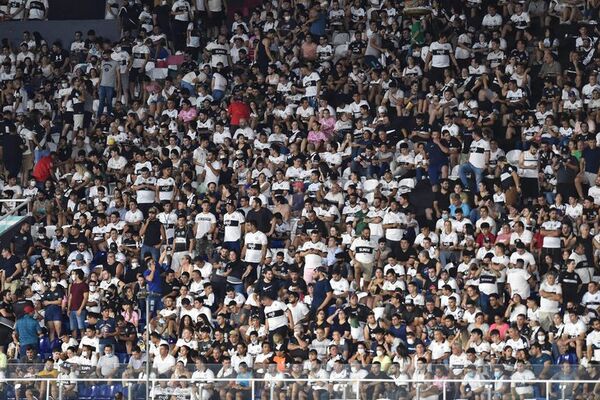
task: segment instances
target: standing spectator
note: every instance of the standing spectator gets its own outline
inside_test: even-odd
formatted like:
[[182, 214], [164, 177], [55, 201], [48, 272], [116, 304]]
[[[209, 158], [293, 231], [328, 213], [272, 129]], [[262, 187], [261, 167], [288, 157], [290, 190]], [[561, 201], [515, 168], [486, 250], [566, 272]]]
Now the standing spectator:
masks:
[[102, 61], [100, 68], [99, 98], [99, 102], [97, 114], [98, 118], [104, 113], [105, 105], [109, 116], [112, 112], [113, 108], [113, 99], [116, 93], [120, 93], [121, 83], [121, 75], [119, 72], [119, 64], [111, 58], [111, 52], [107, 50], [103, 52]]
[[26, 349], [33, 349], [36, 355], [39, 347], [39, 339], [38, 335], [42, 332], [38, 322], [34, 317], [35, 309], [31, 306], [27, 306], [23, 309], [25, 314], [16, 321], [15, 328], [15, 338], [19, 344], [19, 352], [20, 356], [25, 356], [26, 352]]
[[84, 273], [82, 269], [75, 269], [71, 274], [71, 283], [69, 287], [69, 293], [67, 305], [69, 313], [70, 326], [72, 337], [78, 337], [78, 332], [82, 333], [85, 327], [86, 311], [86, 305], [89, 294], [89, 288], [84, 279]]

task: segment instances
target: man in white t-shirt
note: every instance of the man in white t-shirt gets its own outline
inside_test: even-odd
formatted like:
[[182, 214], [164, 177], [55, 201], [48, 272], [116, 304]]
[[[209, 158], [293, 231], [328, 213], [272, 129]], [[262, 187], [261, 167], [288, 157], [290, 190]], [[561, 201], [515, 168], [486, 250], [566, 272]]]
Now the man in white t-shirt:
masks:
[[327, 253], [327, 247], [321, 240], [319, 230], [313, 230], [310, 234], [310, 240], [304, 243], [300, 249], [300, 255], [304, 260], [304, 274], [303, 278], [307, 284], [314, 282], [314, 272], [322, 263], [323, 259]]
[[529, 298], [531, 291], [531, 289], [529, 281], [532, 277], [524, 265], [522, 259], [517, 259], [515, 266], [507, 270], [507, 282], [510, 286], [510, 294], [511, 298], [514, 294], [519, 294], [523, 300]]
[[553, 271], [550, 271], [540, 286], [539, 295], [540, 293], [540, 301], [539, 320], [540, 324], [544, 330], [548, 331], [552, 323], [552, 316], [559, 311], [560, 304], [562, 303], [562, 286], [557, 282], [556, 275]]
[[475, 180], [476, 187], [473, 189], [478, 192], [479, 183], [482, 181], [484, 170], [488, 166], [490, 154], [490, 147], [488, 141], [484, 139], [481, 132], [476, 129], [473, 133], [473, 140], [470, 146], [470, 152], [468, 162], [461, 165], [459, 169], [459, 175], [464, 187], [472, 187], [469, 183], [467, 176], [470, 173]]
[[559, 260], [561, 253], [561, 229], [562, 223], [557, 218], [557, 209], [551, 207], [549, 214], [549, 219], [541, 224], [541, 228], [540, 233], [543, 237], [542, 252], [542, 259], [547, 255], [551, 255], [553, 260]]

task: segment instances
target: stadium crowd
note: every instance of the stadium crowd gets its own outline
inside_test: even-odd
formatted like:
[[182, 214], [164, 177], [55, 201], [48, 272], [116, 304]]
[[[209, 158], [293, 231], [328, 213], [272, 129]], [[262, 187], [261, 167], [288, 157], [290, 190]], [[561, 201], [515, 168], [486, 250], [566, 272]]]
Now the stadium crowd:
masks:
[[[443, 398], [488, 399], [483, 379], [491, 379], [494, 399], [541, 397], [600, 398], [600, 385], [571, 383], [564, 386], [531, 383], [533, 379], [597, 380], [600, 375], [600, 228], [597, 220], [600, 203], [600, 40], [598, 0], [469, 0], [433, 1], [429, 14], [421, 11], [422, 2], [379, 0], [288, 1], [227, 4], [224, 0], [141, 2], [108, 0], [106, 18], [117, 19], [123, 36], [114, 42], [89, 30], [61, 40], [26, 31], [18, 44], [3, 38], [0, 56], [0, 127], [2, 215], [29, 198], [31, 218], [20, 226], [0, 256], [0, 373], [24, 381], [0, 384], [4, 398], [58, 398], [59, 384], [26, 381], [36, 376], [58, 378], [62, 398], [120, 398], [128, 390], [144, 398], [143, 383], [93, 390], [77, 377], [116, 382], [123, 378], [144, 380], [149, 365], [151, 377], [170, 379], [152, 388], [154, 399], [334, 399], [354, 393], [362, 399]], [[28, 2], [10, 1], [5, 13], [17, 19], [35, 11]], [[250, 378], [266, 379], [251, 390]]]

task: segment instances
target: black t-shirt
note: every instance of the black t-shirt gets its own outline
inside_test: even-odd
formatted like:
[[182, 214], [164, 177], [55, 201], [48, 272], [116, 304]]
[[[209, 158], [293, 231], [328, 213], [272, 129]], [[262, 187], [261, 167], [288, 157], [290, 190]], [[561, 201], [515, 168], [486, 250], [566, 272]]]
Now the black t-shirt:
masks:
[[258, 281], [256, 286], [256, 290], [259, 295], [266, 295], [274, 299], [278, 297], [279, 281], [274, 278], [271, 282], [267, 282], [263, 279]]
[[70, 252], [77, 250], [78, 244], [81, 243], [87, 243], [87, 241], [85, 237], [81, 235], [76, 236], [72, 236], [70, 233], [67, 239], [67, 243]]
[[[56, 289], [54, 290], [51, 289], [46, 291], [43, 295], [42, 298], [43, 301], [55, 301], [63, 298], [64, 296], [64, 291], [61, 285], [57, 285]], [[51, 305], [53, 307], [61, 307], [58, 305]], [[50, 307], [50, 305], [47, 306], [44, 307]]]
[[[122, 328], [121, 329], [120, 335], [126, 337], [131, 335], [137, 333], [136, 327], [131, 323], [130, 322], [126, 322], [125, 326]], [[126, 341], [122, 340], [118, 340], [123, 343]]]
[[32, 236], [28, 233], [23, 233], [19, 232], [13, 236], [12, 242], [14, 245], [15, 254], [19, 256], [26, 256], [29, 249], [33, 244]]
[[246, 221], [253, 220], [257, 221], [257, 227], [260, 232], [267, 233], [270, 229], [271, 225], [271, 219], [272, 215], [271, 211], [264, 207], [262, 207], [257, 211], [253, 209], [249, 211], [247, 216]]
[[52, 63], [55, 68], [60, 68], [63, 66], [65, 59], [69, 56], [67, 51], [63, 49], [61, 49], [57, 52], [51, 52], [50, 57]]
[[25, 314], [24, 310], [26, 306], [29, 306], [34, 307], [33, 302], [29, 300], [17, 300], [13, 305], [13, 309], [16, 319], [18, 319], [24, 316]]
[[16, 266], [20, 261], [19, 257], [15, 256], [16, 255], [11, 255], [11, 257], [7, 259], [3, 257], [1, 258], [0, 259], [0, 269], [4, 271], [5, 275], [5, 277], [9, 277], [14, 274], [16, 270]]
[[173, 250], [176, 252], [180, 252], [187, 251], [190, 243], [193, 238], [193, 234], [189, 226], [186, 226], [182, 228], [176, 227], [174, 230], [174, 243], [173, 241], [174, 246]]
[[398, 254], [398, 262], [400, 263], [404, 263], [408, 261], [411, 255], [412, 256], [417, 257], [417, 253], [415, 249], [412, 247], [410, 247], [405, 250], [402, 250], [402, 248], [399, 249]]
[[434, 201], [437, 202], [438, 208], [441, 211], [446, 210], [450, 207], [449, 193], [444, 193], [441, 191], [436, 191], [434, 197]]
[[165, 281], [163, 283], [163, 295], [167, 295], [174, 291], [178, 292], [181, 286], [180, 282], [176, 279], [173, 279], [170, 283]]
[[348, 316], [350, 318], [357, 318], [359, 322], [361, 322], [366, 323], [367, 317], [371, 310], [366, 306], [362, 304], [357, 304], [356, 308], [350, 305], [345, 308], [344, 311]]
[[145, 232], [143, 244], [149, 246], [154, 246], [161, 243], [161, 222], [156, 219], [149, 221], [147, 228]]
[[289, 291], [293, 290], [301, 292], [302, 294], [306, 294], [307, 292], [307, 285], [303, 278], [298, 278], [295, 282], [290, 279], [286, 281], [285, 286], [288, 290]]
[[578, 296], [578, 288], [582, 283], [580, 276], [574, 271], [572, 272], [564, 271], [560, 273], [559, 280], [561, 284], [563, 297], [564, 302], [571, 300], [575, 301]]
[[231, 270], [231, 272], [228, 276], [230, 277], [237, 278], [237, 280], [241, 280], [245, 270], [245, 266], [243, 262], [241, 260], [237, 260], [234, 262], [229, 262], [227, 265], [227, 270]]

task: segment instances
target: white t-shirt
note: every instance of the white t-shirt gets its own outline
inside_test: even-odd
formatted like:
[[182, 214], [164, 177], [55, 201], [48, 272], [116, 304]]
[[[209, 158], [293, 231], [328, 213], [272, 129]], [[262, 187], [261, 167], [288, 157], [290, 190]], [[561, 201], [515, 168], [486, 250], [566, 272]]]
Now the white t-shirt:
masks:
[[244, 240], [246, 247], [245, 259], [244, 260], [245, 262], [254, 263], [260, 263], [262, 256], [262, 251], [268, 244], [268, 240], [266, 235], [262, 232], [257, 230], [255, 233], [249, 232], [245, 234]]
[[[147, 188], [143, 188], [136, 191], [138, 204], [150, 204], [155, 202], [155, 191]], [[156, 185], [156, 177], [150, 176], [146, 179], [140, 175], [135, 178], [134, 186], [145, 184], [152, 185]]]
[[302, 84], [305, 90], [305, 97], [315, 97], [318, 95], [317, 90], [317, 84], [321, 79], [318, 73], [313, 71], [308, 75], [302, 78]]
[[[554, 313], [558, 312], [560, 304], [558, 301], [551, 300], [544, 297], [540, 297], [540, 310], [543, 312], [550, 312]], [[540, 286], [540, 290], [550, 293], [558, 294], [562, 294], [562, 288], [560, 284], [556, 283], [556, 281], [554, 285], [549, 285], [545, 279]]]
[[[382, 225], [390, 224], [407, 224], [407, 219], [404, 213], [388, 211], [383, 218]], [[385, 228], [385, 239], [392, 241], [400, 241], [404, 234], [404, 229], [400, 228]]]
[[204, 238], [208, 232], [213, 225], [216, 224], [216, 219], [215, 215], [210, 212], [205, 213], [201, 212], [196, 215], [195, 222], [197, 226], [196, 235], [196, 239]]
[[[317, 254], [308, 254], [304, 257], [305, 259], [305, 268], [314, 270], [321, 265], [323, 259], [321, 255]], [[326, 253], [327, 249], [326, 245], [320, 241], [314, 243], [311, 241], [306, 241], [301, 248], [301, 252], [312, 250], [318, 250], [319, 252]]]
[[[561, 238], [557, 237], [545, 236], [543, 240], [543, 248], [561, 248]], [[549, 220], [544, 222], [541, 226], [542, 229], [550, 231], [555, 231], [561, 229], [562, 223], [558, 221]]]
[[470, 149], [469, 163], [475, 167], [480, 169], [486, 167], [486, 158], [485, 153], [490, 151], [490, 147], [488, 142], [483, 139], [479, 139], [481, 140], [471, 142]]
[[369, 264], [374, 262], [375, 245], [369, 240], [366, 240], [361, 237], [357, 237], [352, 243], [350, 250], [354, 252], [356, 261], [361, 262], [359, 263]]
[[528, 280], [532, 277], [526, 269], [512, 268], [507, 271], [507, 281], [510, 285], [511, 291], [511, 297], [515, 294], [519, 294], [522, 299], [527, 299], [530, 295], [530, 288]]
[[241, 240], [241, 227], [245, 220], [244, 216], [238, 211], [234, 211], [233, 213], [228, 213], [224, 214], [223, 218], [224, 226], [224, 242], [233, 242]]
[[450, 55], [452, 51], [452, 45], [449, 43], [440, 43], [437, 41], [431, 44], [429, 50], [432, 55], [431, 62], [432, 67], [439, 68], [446, 68], [450, 66]]
[[270, 306], [266, 306], [263, 311], [264, 311], [265, 319], [269, 327], [269, 331], [273, 331], [279, 328], [287, 325], [288, 321], [286, 313], [288, 309], [286, 305], [282, 302], [276, 299]]

